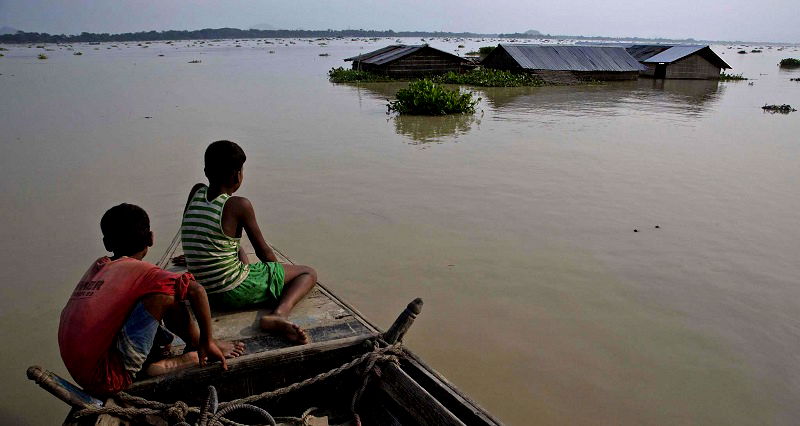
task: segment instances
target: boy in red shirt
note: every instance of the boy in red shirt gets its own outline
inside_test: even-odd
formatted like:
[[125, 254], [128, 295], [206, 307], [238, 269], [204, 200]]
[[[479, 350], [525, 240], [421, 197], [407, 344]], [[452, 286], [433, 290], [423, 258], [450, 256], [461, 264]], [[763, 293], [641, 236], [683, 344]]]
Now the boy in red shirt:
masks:
[[[149, 219], [145, 211], [131, 204], [121, 204], [110, 209], [104, 214], [101, 223], [105, 248], [113, 253], [112, 257], [105, 256], [95, 261], [78, 284], [61, 315], [58, 337], [61, 356], [69, 372], [79, 385], [89, 392], [98, 395], [107, 395], [127, 388], [138, 374], [157, 375], [199, 364], [204, 366], [207, 358], [221, 361], [223, 369], [227, 369], [225, 358], [240, 355], [245, 350], [241, 343], [216, 342], [213, 338], [209, 306], [204, 288], [196, 282], [190, 273], [178, 274], [165, 271], [142, 260], [153, 243], [153, 235], [149, 227]], [[162, 320], [191, 347], [198, 349], [180, 356], [151, 361], [158, 346], [169, 344], [174, 336], [162, 326]], [[188, 300], [200, 327], [193, 322], [183, 300]]]

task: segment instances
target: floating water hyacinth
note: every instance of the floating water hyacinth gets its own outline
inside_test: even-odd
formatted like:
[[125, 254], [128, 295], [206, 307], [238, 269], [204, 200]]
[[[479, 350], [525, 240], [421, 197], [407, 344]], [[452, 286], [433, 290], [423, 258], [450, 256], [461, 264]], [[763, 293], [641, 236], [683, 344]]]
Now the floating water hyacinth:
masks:
[[797, 111], [797, 110], [787, 104], [780, 105], [763, 105], [762, 109], [768, 112], [777, 113], [782, 113], [786, 114]]
[[452, 72], [432, 78], [435, 83], [456, 84], [461, 84], [485, 87], [518, 87], [529, 86], [538, 87], [546, 84], [542, 79], [534, 75], [526, 73], [516, 73], [509, 71], [489, 69], [487, 68], [477, 68], [464, 73], [460, 73]]
[[780, 67], [789, 68], [793, 68], [800, 67], [800, 59], [794, 58], [785, 58], [780, 61], [779, 65]]
[[722, 81], [734, 81], [749, 80], [741, 74], [730, 74], [723, 72], [720, 75], [719, 80]]
[[395, 111], [400, 114], [419, 115], [441, 115], [465, 113], [474, 113], [480, 98], [474, 98], [471, 92], [462, 93], [458, 90], [450, 90], [427, 79], [411, 82], [408, 87], [398, 90], [395, 101], [390, 101], [387, 105], [389, 112]]

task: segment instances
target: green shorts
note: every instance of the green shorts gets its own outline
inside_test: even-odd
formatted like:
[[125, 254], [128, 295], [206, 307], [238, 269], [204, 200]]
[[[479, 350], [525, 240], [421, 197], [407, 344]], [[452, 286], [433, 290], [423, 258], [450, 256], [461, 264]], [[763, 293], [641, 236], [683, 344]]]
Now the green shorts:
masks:
[[278, 300], [283, 291], [285, 273], [283, 265], [277, 262], [264, 263], [258, 262], [249, 264], [249, 274], [245, 280], [232, 290], [222, 293], [209, 295], [214, 306], [224, 309], [240, 309], [252, 305], [267, 302], [274, 302]]

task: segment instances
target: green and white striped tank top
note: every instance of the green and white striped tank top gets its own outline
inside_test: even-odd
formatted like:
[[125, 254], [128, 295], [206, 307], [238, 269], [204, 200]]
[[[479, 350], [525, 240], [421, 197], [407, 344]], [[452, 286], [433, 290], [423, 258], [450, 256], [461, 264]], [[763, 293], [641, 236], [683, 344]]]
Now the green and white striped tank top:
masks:
[[196, 192], [184, 214], [181, 229], [182, 246], [187, 263], [188, 270], [209, 294], [227, 292], [238, 286], [249, 275], [249, 266], [241, 262], [238, 256], [240, 238], [233, 238], [224, 234], [221, 223], [222, 213], [224, 206], [230, 195], [222, 194], [213, 200], [207, 200], [207, 187], [203, 187]]

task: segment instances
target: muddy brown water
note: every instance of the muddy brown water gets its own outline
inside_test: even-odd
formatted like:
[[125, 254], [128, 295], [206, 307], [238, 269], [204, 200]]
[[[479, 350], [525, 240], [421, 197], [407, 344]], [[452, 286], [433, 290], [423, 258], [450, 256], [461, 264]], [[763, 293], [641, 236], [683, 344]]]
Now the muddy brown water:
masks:
[[[155, 260], [175, 233], [187, 189], [202, 177], [202, 153], [208, 142], [225, 137], [241, 143], [248, 155], [241, 194], [253, 200], [265, 237], [297, 261], [317, 267], [321, 280], [383, 327], [415, 296], [425, 298], [425, 310], [409, 334], [409, 346], [507, 424], [793, 424], [800, 415], [800, 262], [800, 137], [800, 112], [787, 115], [762, 113], [763, 103], [800, 105], [799, 73], [777, 69], [779, 58], [800, 55], [795, 48], [744, 55], [720, 45], [715, 50], [753, 82], [641, 81], [579, 87], [481, 89], [479, 112], [470, 117], [387, 117], [386, 101], [402, 84], [336, 85], [326, 81], [325, 70], [345, 64], [341, 59], [393, 41], [328, 41], [326, 46], [297, 39], [296, 44], [222, 41], [208, 45], [154, 43], [146, 49], [134, 44], [73, 45], [83, 56], [52, 46], [47, 60], [37, 60], [38, 49], [12, 45], [0, 61], [0, 190], [0, 268], [3, 272], [1, 305], [0, 424], [53, 424], [62, 420], [68, 409], [24, 378], [25, 367], [38, 363], [66, 376], [55, 342], [59, 313], [78, 278], [93, 259], [103, 254], [98, 223], [103, 211], [118, 202], [135, 202], [149, 211], [157, 241], [148, 259]], [[431, 41], [436, 48], [471, 50], [490, 41]]]

